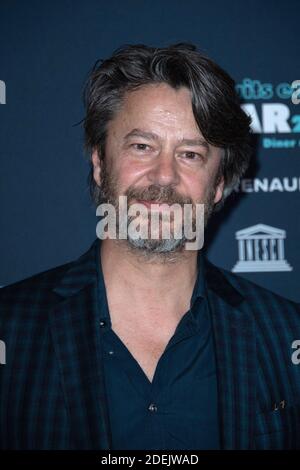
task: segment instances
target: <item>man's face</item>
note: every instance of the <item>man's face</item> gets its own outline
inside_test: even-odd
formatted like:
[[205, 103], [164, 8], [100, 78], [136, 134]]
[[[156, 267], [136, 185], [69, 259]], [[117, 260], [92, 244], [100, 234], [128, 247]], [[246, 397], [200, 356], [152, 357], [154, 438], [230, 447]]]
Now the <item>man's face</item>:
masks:
[[[223, 179], [215, 185], [223, 150], [207, 143], [198, 128], [193, 114], [189, 89], [183, 87], [177, 90], [166, 84], [151, 84], [126, 94], [122, 105], [114, 118], [108, 125], [104, 161], [100, 160], [96, 149], [92, 155], [95, 182], [102, 188], [101, 202], [108, 201], [118, 208], [118, 196], [125, 195], [128, 199], [128, 204], [146, 201], [165, 203], [193, 204], [200, 203], [205, 204], [205, 219], [206, 223], [215, 203], [222, 199]], [[150, 240], [131, 241], [132, 245], [150, 252], [165, 252], [178, 250], [182, 248], [184, 240]]]

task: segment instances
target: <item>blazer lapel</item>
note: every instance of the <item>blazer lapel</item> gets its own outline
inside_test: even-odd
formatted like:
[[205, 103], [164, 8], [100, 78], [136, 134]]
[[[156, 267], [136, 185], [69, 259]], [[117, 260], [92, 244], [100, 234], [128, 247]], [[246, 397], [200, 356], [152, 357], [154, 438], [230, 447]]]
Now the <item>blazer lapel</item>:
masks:
[[206, 276], [208, 300], [211, 313], [214, 333], [217, 367], [219, 402], [219, 407], [221, 430], [221, 449], [252, 449], [254, 445], [253, 441], [254, 433], [254, 414], [256, 394], [255, 383], [256, 365], [255, 367], [256, 343], [254, 325], [249, 306], [240, 292], [230, 284], [222, 271], [206, 260], [205, 268]]
[[101, 354], [99, 342], [99, 325], [96, 264], [95, 259], [96, 239], [90, 250], [73, 263], [61, 279], [59, 284], [54, 290], [60, 297], [60, 301], [50, 313], [50, 322], [55, 351], [58, 360], [64, 394], [70, 422], [71, 444], [73, 449], [110, 449], [111, 441], [104, 388]]

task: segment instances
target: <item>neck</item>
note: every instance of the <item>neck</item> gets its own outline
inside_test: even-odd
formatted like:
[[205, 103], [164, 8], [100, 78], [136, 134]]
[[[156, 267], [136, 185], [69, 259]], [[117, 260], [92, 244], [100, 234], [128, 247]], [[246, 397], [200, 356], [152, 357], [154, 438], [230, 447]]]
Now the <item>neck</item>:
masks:
[[153, 258], [149, 257], [145, 258], [138, 250], [128, 249], [126, 241], [114, 240], [106, 239], [101, 242], [101, 264], [106, 286], [109, 287], [110, 293], [117, 295], [126, 301], [128, 298], [129, 304], [145, 305], [151, 308], [160, 306], [175, 312], [181, 309], [189, 308], [189, 304], [197, 276], [197, 251], [183, 250], [168, 257], [160, 256], [156, 254]]

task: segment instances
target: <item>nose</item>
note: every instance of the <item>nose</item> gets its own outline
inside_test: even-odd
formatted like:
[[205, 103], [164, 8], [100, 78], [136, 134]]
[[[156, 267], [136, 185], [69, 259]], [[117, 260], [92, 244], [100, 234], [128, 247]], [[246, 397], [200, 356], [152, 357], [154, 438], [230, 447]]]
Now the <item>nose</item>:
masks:
[[161, 152], [159, 156], [149, 171], [148, 176], [149, 181], [153, 184], [158, 184], [163, 186], [166, 185], [171, 185], [169, 184], [175, 185], [179, 183], [179, 177], [176, 159], [175, 159], [174, 155], [170, 152]]

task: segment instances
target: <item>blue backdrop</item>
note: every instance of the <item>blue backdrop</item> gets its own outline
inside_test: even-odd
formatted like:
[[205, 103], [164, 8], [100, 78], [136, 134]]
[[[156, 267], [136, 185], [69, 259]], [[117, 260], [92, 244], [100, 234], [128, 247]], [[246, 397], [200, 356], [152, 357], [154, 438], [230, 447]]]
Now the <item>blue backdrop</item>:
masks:
[[180, 41], [191, 41], [228, 71], [235, 79], [246, 109], [252, 115], [254, 130], [258, 139], [256, 155], [249, 171], [224, 208], [212, 221], [206, 239], [209, 259], [219, 266], [235, 271], [257, 283], [296, 301], [300, 301], [299, 284], [300, 253], [298, 241], [300, 233], [299, 216], [300, 105], [297, 98], [300, 94], [291, 87], [292, 82], [300, 79], [299, 2], [290, 0], [283, 2], [254, 0], [246, 2], [232, 1], [166, 0], [162, 1], [80, 0], [23, 1], [2, 0], [0, 6], [0, 69], [1, 235], [0, 285], [4, 285], [71, 260], [87, 249], [94, 238], [97, 221], [94, 208], [89, 198], [86, 181], [88, 166], [83, 150], [83, 135], [81, 127], [76, 125], [84, 116], [81, 98], [82, 89], [87, 73], [97, 59], [109, 56], [121, 44], [138, 43], [161, 46]]

